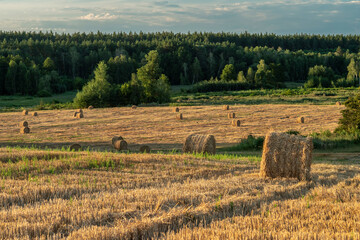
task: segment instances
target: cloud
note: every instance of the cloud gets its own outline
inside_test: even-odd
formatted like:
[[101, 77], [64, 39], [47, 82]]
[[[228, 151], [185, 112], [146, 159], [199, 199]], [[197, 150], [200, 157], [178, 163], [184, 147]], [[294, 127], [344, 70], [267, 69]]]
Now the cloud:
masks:
[[109, 14], [111, 13], [98, 14], [90, 13], [84, 16], [79, 17], [78, 19], [85, 20], [94, 21], [98, 21], [113, 20], [118, 18], [118, 16], [114, 15]]
[[221, 1], [189, 0], [138, 0], [134, 1], [118, 0], [59, 0], [55, 1], [35, 0], [30, 2], [26, 0], [19, 0], [15, 2], [10, 0], [0, 0], [1, 4], [0, 13], [0, 29], [7, 30], [18, 30], [53, 29], [59, 31], [83, 31], [87, 32], [100, 30], [105, 32], [122, 31], [163, 31], [186, 32], [190, 31], [235, 32], [272, 32], [280, 34], [303, 33], [328, 33], [357, 34], [360, 30], [360, 22], [358, 16], [360, 0], [354, 0], [226, 0]]

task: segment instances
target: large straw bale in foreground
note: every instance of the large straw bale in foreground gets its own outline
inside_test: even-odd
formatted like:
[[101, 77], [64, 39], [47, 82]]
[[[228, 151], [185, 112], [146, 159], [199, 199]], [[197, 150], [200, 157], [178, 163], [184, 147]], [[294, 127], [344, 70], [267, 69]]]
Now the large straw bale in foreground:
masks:
[[204, 135], [192, 134], [187, 137], [183, 146], [183, 152], [188, 153], [194, 153], [192, 152], [200, 153], [204, 153], [215, 154], [216, 152], [216, 144], [215, 137], [212, 135]]
[[279, 177], [298, 178], [300, 180], [310, 180], [310, 173], [313, 145], [312, 138], [306, 138], [299, 136], [283, 133], [271, 132], [265, 138], [260, 169], [260, 177], [268, 177], [272, 178]]

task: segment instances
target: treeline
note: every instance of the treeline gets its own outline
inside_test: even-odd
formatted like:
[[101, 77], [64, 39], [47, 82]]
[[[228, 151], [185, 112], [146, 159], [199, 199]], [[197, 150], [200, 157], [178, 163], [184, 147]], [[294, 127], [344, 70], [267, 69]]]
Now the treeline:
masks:
[[332, 71], [334, 79], [346, 79], [348, 75], [348, 67], [353, 59], [357, 67], [360, 57], [359, 51], [360, 43], [360, 35], [308, 35], [304, 34], [296, 35], [213, 33], [197, 33], [177, 34], [169, 32], [155, 33], [121, 33], [105, 34], [100, 32], [87, 34], [83, 33], [66, 34], [23, 32], [0, 32], [0, 94], [45, 95], [75, 89], [80, 89], [89, 79], [93, 79], [93, 72], [99, 62], [103, 61], [108, 66], [109, 84], [123, 84], [130, 81], [132, 73], [145, 64], [145, 55], [155, 49], [159, 55], [160, 67], [168, 78], [171, 85], [198, 83], [203, 80], [220, 79], [225, 67], [231, 64], [236, 75], [235, 80], [241, 71], [247, 80], [249, 72], [256, 74], [259, 64], [265, 66], [262, 72], [263, 76], [258, 75], [256, 85], [250, 83], [251, 87], [275, 87], [286, 81], [301, 82], [307, 82], [310, 69], [316, 66], [321, 66]]

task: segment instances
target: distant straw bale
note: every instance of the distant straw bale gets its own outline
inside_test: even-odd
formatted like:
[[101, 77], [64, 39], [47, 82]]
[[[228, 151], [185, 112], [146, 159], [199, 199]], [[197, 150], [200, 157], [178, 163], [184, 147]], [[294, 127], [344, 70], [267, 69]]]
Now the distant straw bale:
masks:
[[341, 106], [342, 105], [341, 102], [337, 101], [339, 102], [336, 102], [337, 107], [338, 106]]
[[23, 110], [22, 113], [24, 115], [28, 115], [28, 111], [27, 110]]
[[21, 127], [20, 130], [21, 135], [22, 134], [26, 134], [30, 133], [30, 128], [28, 127]]
[[240, 127], [241, 123], [240, 120], [238, 120], [234, 119], [233, 121], [232, 119], [232, 125], [238, 127]]
[[185, 140], [183, 147], [183, 152], [188, 153], [202, 153], [215, 154], [216, 152], [216, 143], [215, 138], [213, 135], [209, 135], [191, 134]]
[[132, 105], [132, 109], [136, 109], [138, 107], [136, 105]]
[[33, 116], [38, 116], [38, 113], [37, 112], [33, 112], [32, 115]]
[[21, 121], [19, 125], [21, 129], [21, 127], [28, 127], [28, 122], [26, 121]]
[[299, 117], [297, 120], [298, 123], [304, 123], [305, 119], [304, 117]]
[[177, 107], [175, 108], [173, 108], [173, 112], [179, 112], [179, 108]]
[[183, 119], [183, 117], [182, 113], [181, 113], [177, 115], [176, 118], [176, 119], [181, 120]]
[[229, 110], [229, 105], [224, 105], [223, 108], [223, 110]]
[[150, 147], [146, 145], [142, 145], [140, 148], [140, 152], [145, 153], [150, 153]]
[[295, 178], [302, 180], [311, 180], [310, 172], [313, 147], [312, 138], [306, 138], [295, 135], [290, 135], [285, 133], [269, 132], [265, 139], [263, 148], [262, 159], [260, 166], [260, 177], [266, 178], [267, 177], [274, 178], [278, 177]]
[[90, 110], [94, 109], [95, 108], [91, 105], [87, 108]]
[[114, 147], [115, 142], [119, 140], [124, 140], [123, 137], [119, 136], [114, 136], [112, 139], [112, 144]]
[[77, 144], [72, 144], [70, 147], [70, 151], [80, 151], [81, 149], [81, 145]]
[[234, 112], [232, 113], [228, 113], [228, 117], [229, 119], [234, 118], [235, 118], [235, 113]]
[[118, 150], [128, 150], [128, 147], [127, 149], [128, 145], [127, 142], [124, 140], [117, 140], [114, 144], [114, 148]]

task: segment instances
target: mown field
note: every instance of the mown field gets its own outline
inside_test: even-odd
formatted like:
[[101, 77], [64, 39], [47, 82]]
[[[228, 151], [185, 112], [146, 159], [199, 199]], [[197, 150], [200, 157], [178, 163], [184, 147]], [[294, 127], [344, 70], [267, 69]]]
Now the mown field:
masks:
[[[0, 113], [0, 146], [12, 146], [17, 145], [28, 146], [35, 145], [41, 147], [58, 148], [67, 147], [73, 143], [78, 143], [85, 148], [104, 150], [112, 150], [111, 141], [113, 136], [119, 135], [125, 138], [131, 151], [138, 151], [140, 145], [145, 144], [149, 145], [152, 150], [164, 150], [181, 149], [186, 136], [192, 133], [213, 134], [219, 147], [233, 145], [250, 134], [256, 136], [264, 136], [269, 130], [282, 131], [295, 130], [303, 134], [308, 134], [314, 131], [329, 130], [334, 130], [337, 126], [343, 106], [329, 105], [269, 105], [231, 105], [229, 111], [223, 111], [221, 105], [207, 106], [181, 106], [179, 111], [183, 114], [184, 120], [177, 120], [172, 107], [139, 107], [135, 109], [128, 107], [84, 110], [84, 118], [78, 119], [73, 117], [74, 110], [55, 110], [39, 111], [37, 118], [30, 115], [24, 116], [19, 112]], [[27, 120], [32, 133], [25, 135], [19, 133], [19, 121]], [[231, 119], [226, 118], [229, 112], [235, 112], [236, 116], [242, 122], [240, 127], [231, 126]], [[305, 116], [305, 124], [297, 124], [297, 117]]]
[[178, 154], [133, 154], [102, 152], [72, 152], [4, 147], [0, 149], [0, 166], [2, 179], [0, 186], [0, 239], [58, 239], [62, 238], [73, 239], [263, 239], [360, 239], [360, 167], [358, 154], [321, 154], [322, 161], [315, 160], [312, 166], [312, 180], [308, 182], [300, 182], [294, 179], [262, 179], [258, 177], [260, 158], [220, 156], [208, 157]]
[[[231, 105], [229, 111], [222, 110], [222, 106], [181, 106], [180, 111], [185, 115], [183, 120], [176, 119], [171, 107], [140, 107], [133, 109], [129, 107], [85, 110], [83, 119], [73, 119], [73, 110], [58, 110], [38, 111], [39, 116], [23, 115], [19, 112], [0, 113], [0, 239], [251, 239], [360, 239], [360, 161], [359, 152], [315, 152], [312, 168], [312, 181], [300, 182], [295, 179], [259, 179], [260, 153], [219, 154], [211, 156], [179, 153], [183, 142], [189, 133], [214, 134], [219, 148], [235, 144], [250, 134], [257, 136], [264, 135], [271, 129], [278, 131], [296, 130], [304, 134], [324, 130], [332, 130], [336, 128], [343, 106], [327, 105], [269, 105]], [[111, 145], [111, 138], [116, 135], [122, 135], [129, 144], [130, 152], [115, 152]], [[31, 129], [31, 134], [19, 134], [19, 121], [27, 120]], [[231, 126], [227, 115], [233, 111], [241, 122], [241, 127]], [[73, 143], [81, 144], [84, 150], [79, 152], [68, 152], [68, 146]], [[142, 154], [137, 151], [142, 144], [148, 144], [152, 149], [152, 154]], [[296, 122], [298, 116], [305, 116], [305, 124]]]

